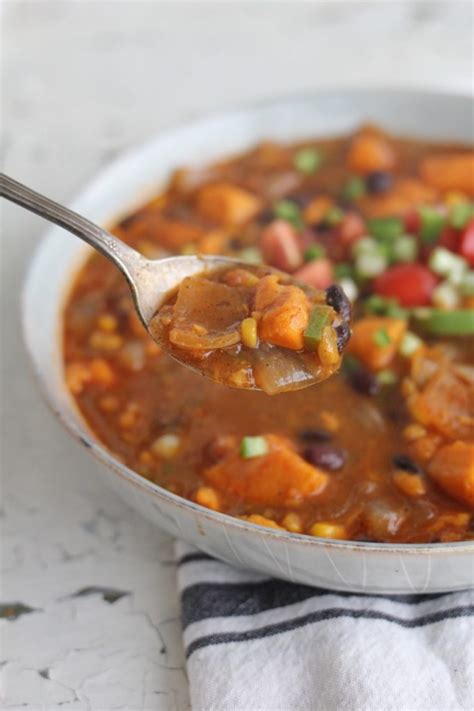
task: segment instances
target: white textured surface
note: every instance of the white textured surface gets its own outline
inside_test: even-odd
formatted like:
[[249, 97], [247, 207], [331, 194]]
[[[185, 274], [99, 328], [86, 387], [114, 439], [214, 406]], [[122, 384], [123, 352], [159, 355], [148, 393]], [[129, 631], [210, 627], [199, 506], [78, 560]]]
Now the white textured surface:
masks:
[[[332, 84], [408, 84], [465, 88], [472, 83], [470, 54], [472, 13], [469, 2], [290, 3], [105, 2], [7, 2], [3, 4], [2, 47], [2, 114], [5, 171], [60, 200], [67, 200], [95, 170], [118, 152], [175, 121], [214, 108], [270, 94]], [[189, 705], [178, 618], [179, 613], [170, 541], [128, 509], [95, 478], [86, 453], [68, 439], [41, 402], [28, 369], [17, 324], [19, 289], [30, 249], [44, 228], [39, 220], [13, 206], [2, 207], [1, 253], [2, 283], [2, 524], [0, 604], [20, 602], [34, 611], [0, 623], [1, 643], [2, 704], [8, 708], [46, 709], [182, 711]], [[109, 594], [93, 587], [126, 594], [109, 603]]]

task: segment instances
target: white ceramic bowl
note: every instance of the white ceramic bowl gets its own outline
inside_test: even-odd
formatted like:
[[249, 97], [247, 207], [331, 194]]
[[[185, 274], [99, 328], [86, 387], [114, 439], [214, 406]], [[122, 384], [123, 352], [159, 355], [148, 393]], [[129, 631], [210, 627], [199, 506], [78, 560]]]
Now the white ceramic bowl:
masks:
[[[236, 565], [300, 583], [343, 590], [377, 593], [423, 593], [464, 589], [473, 585], [473, 542], [423, 545], [401, 545], [332, 541], [267, 529], [211, 511], [175, 495], [144, 479], [116, 460], [91, 434], [76, 408], [65, 386], [62, 363], [60, 339], [62, 305], [73, 275], [89, 251], [80, 240], [64, 235], [60, 228], [51, 228], [36, 253], [25, 284], [23, 304], [24, 331], [28, 350], [50, 405], [67, 428], [95, 457], [91, 464], [127, 502], [168, 533], [191, 542], [206, 552]], [[166, 132], [144, 146], [130, 152], [102, 172], [72, 204], [73, 209], [104, 225], [142, 202], [164, 184], [171, 170], [178, 166], [210, 161], [220, 156], [239, 151], [265, 138], [288, 140], [309, 136], [335, 134], [349, 131], [364, 121], [372, 120], [397, 133], [436, 139], [470, 141], [472, 137], [470, 97], [417, 91], [362, 90], [320, 91], [307, 95], [266, 101], [255, 106], [208, 117]]]

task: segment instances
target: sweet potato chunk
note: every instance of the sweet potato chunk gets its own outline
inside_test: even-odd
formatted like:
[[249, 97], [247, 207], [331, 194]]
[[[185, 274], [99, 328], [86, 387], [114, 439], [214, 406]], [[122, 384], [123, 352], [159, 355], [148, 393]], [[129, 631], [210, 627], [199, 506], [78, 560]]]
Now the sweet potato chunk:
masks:
[[[351, 339], [348, 346], [348, 352], [355, 356], [371, 370], [379, 370], [388, 366], [397, 352], [398, 347], [407, 327], [406, 320], [384, 317], [368, 317], [360, 320], [354, 324]], [[379, 344], [385, 336], [387, 341], [386, 345]], [[382, 334], [382, 339], [378, 339], [378, 334]]]
[[428, 204], [432, 203], [436, 200], [438, 192], [435, 188], [420, 181], [414, 178], [404, 178], [396, 181], [392, 189], [385, 194], [378, 195], [368, 194], [358, 201], [358, 205], [364, 214], [373, 217], [389, 217], [395, 215], [401, 215], [415, 208], [420, 204]]
[[474, 444], [458, 441], [451, 444], [441, 447], [434, 456], [428, 467], [428, 473], [437, 484], [447, 493], [462, 502], [474, 507]]
[[442, 191], [454, 190], [458, 190], [472, 196], [474, 195], [474, 153], [448, 153], [441, 155], [435, 155], [428, 157], [421, 161], [420, 168], [420, 173], [422, 177], [429, 185]]
[[259, 503], [268, 506], [298, 506], [304, 499], [320, 494], [328, 483], [328, 474], [310, 465], [297, 454], [288, 440], [273, 434], [267, 434], [266, 439], [270, 449], [267, 454], [244, 460], [236, 449], [213, 466], [204, 471], [204, 478], [216, 488], [230, 496], [237, 497], [249, 502]]
[[303, 291], [298, 287], [279, 284], [277, 275], [270, 275], [261, 279], [256, 291], [255, 302], [255, 308], [258, 314], [258, 328], [259, 338], [264, 342], [294, 350], [302, 350], [304, 346], [303, 333], [308, 323], [308, 315], [309, 307], [307, 298]]
[[367, 174], [376, 171], [389, 171], [394, 168], [396, 160], [394, 149], [388, 138], [377, 131], [372, 129], [366, 129], [354, 137], [349, 150], [347, 162], [351, 171], [362, 174]]
[[408, 403], [411, 414], [423, 425], [432, 427], [442, 434], [453, 439], [471, 437], [474, 432], [474, 388], [457, 375], [454, 369], [444, 364], [428, 380], [425, 386], [418, 394], [411, 397]]
[[243, 224], [252, 218], [259, 210], [261, 206], [261, 201], [253, 194], [237, 186], [227, 183], [214, 183], [216, 184], [206, 185], [200, 189], [197, 196], [197, 210], [202, 216], [219, 224], [226, 225]]

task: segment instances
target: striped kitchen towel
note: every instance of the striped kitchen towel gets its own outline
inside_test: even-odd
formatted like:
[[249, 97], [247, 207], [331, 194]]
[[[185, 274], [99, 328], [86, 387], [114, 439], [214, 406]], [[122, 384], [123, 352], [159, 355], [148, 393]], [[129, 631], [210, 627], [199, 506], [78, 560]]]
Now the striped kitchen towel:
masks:
[[453, 711], [474, 709], [474, 591], [414, 596], [367, 595], [313, 588], [272, 579], [234, 568], [182, 543], [177, 543], [178, 578], [181, 597], [184, 640], [193, 711]]

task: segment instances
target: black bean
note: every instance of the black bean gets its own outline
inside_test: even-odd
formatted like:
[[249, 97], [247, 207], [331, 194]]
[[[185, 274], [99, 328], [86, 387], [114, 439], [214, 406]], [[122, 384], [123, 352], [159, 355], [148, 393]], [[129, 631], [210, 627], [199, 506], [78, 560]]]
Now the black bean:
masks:
[[334, 284], [326, 289], [326, 303], [330, 306], [342, 317], [344, 321], [350, 321], [352, 310], [351, 304], [342, 287], [337, 284]]
[[347, 459], [347, 453], [342, 448], [333, 446], [333, 445], [319, 443], [321, 444], [314, 444], [306, 448], [303, 453], [304, 459], [311, 464], [327, 470], [335, 471], [341, 469], [344, 465]]
[[232, 250], [237, 251], [238, 251], [244, 248], [244, 245], [242, 241], [239, 237], [232, 237], [229, 242], [229, 246]]
[[376, 171], [369, 174], [366, 179], [366, 185], [368, 192], [374, 194], [378, 194], [383, 193], [391, 189], [393, 182], [393, 177], [390, 173], [382, 171]]
[[301, 440], [308, 442], [326, 442], [332, 439], [332, 434], [324, 429], [307, 429], [299, 432], [299, 436]]
[[369, 371], [363, 368], [358, 368], [349, 374], [349, 381], [352, 387], [357, 391], [361, 393], [373, 396], [379, 392], [379, 384], [377, 378]]
[[419, 474], [422, 473], [422, 469], [407, 455], [403, 454], [393, 455], [392, 462], [394, 466], [407, 472], [415, 474]]
[[304, 192], [299, 193], [293, 193], [287, 197], [293, 202], [301, 209], [305, 208], [311, 201], [314, 197], [314, 193]]
[[275, 218], [276, 220], [275, 214], [272, 208], [264, 208], [257, 216], [257, 220], [260, 224], [264, 225], [268, 224], [274, 220]]
[[342, 353], [347, 344], [350, 339], [351, 335], [351, 331], [350, 327], [348, 323], [344, 322], [335, 328], [337, 340], [338, 353]]
[[318, 223], [314, 224], [313, 227], [316, 231], [319, 234], [323, 234], [327, 233], [331, 231], [332, 227], [329, 223], [323, 220]]

